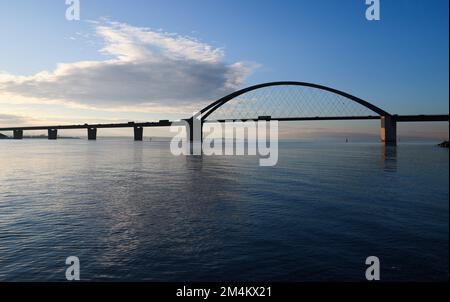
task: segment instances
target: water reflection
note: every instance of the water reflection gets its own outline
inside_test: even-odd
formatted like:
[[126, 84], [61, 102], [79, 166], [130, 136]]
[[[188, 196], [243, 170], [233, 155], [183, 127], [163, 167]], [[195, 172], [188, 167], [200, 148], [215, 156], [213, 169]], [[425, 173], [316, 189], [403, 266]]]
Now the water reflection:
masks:
[[295, 142], [280, 144], [280, 160], [276, 167], [260, 167], [256, 156], [173, 156], [167, 143], [132, 143], [128, 140], [90, 142], [61, 140], [54, 144], [44, 141], [16, 142], [2, 141], [0, 184], [0, 280], [35, 281], [56, 281], [65, 279], [64, 259], [69, 255], [79, 256], [83, 264], [82, 280], [145, 281], [361, 281], [361, 260], [375, 252], [400, 269], [393, 270], [386, 266], [384, 281], [448, 280], [448, 152], [428, 145], [402, 145], [401, 149], [370, 144], [316, 144]]
[[384, 171], [389, 172], [396, 172], [397, 170], [397, 146], [392, 146], [382, 145], [381, 148], [381, 158], [383, 165]]

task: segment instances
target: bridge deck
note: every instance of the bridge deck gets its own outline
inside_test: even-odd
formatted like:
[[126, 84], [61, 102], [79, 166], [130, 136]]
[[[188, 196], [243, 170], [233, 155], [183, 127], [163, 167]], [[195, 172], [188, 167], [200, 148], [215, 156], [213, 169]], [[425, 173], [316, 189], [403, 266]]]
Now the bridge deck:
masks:
[[[143, 128], [152, 127], [168, 127], [172, 125], [181, 125], [183, 122], [177, 121], [162, 120], [158, 122], [134, 123], [136, 122], [122, 123], [100, 124], [61, 125], [49, 126], [12, 127], [0, 128], [0, 131], [15, 131], [20, 130], [25, 131], [46, 130], [53, 129], [58, 130], [81, 129], [85, 129], [96, 128], [100, 129], [109, 128], [134, 128], [139, 127]], [[337, 120], [379, 120], [381, 116], [342, 116], [338, 117], [304, 117], [282, 118], [263, 117], [252, 119], [247, 119], [242, 121], [248, 121], [250, 120], [255, 121], [262, 120], [285, 121], [323, 121], [330, 120], [328, 121]], [[449, 115], [394, 115], [395, 120], [398, 122], [430, 122], [449, 121]], [[216, 121], [205, 121], [208, 122], [224, 122], [227, 120], [218, 120]], [[229, 120], [232, 121], [239, 121], [237, 120]]]
[[80, 129], [99, 128], [97, 129], [106, 128], [128, 128], [143, 127], [141, 128], [148, 127], [165, 127], [170, 126], [175, 122], [165, 121], [161, 121], [159, 122], [133, 123], [132, 122], [128, 123], [123, 123], [101, 124], [91, 124], [69, 125], [43, 126], [18, 127], [0, 128], [0, 131], [9, 131], [22, 130], [26, 131], [54, 129], [59, 130]]

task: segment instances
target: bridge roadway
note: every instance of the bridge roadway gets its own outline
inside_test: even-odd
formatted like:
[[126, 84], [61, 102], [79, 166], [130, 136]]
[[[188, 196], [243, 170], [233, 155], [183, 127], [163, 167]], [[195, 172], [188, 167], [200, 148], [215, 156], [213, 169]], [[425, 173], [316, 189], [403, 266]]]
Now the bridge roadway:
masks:
[[[185, 125], [185, 121], [192, 125], [192, 118], [184, 121], [177, 121], [161, 120], [158, 122], [153, 122], [137, 123], [133, 122], [123, 123], [101, 124], [60, 125], [50, 126], [11, 127], [4, 128], [0, 128], [0, 132], [13, 131], [13, 139], [23, 139], [23, 131], [32, 131], [47, 130], [49, 139], [57, 139], [58, 130], [87, 129], [88, 133], [88, 139], [95, 140], [97, 136], [97, 129], [116, 128], [134, 128], [134, 137], [136, 141], [141, 141], [143, 138], [143, 128], [158, 127], [168, 127], [172, 125]], [[264, 120], [283, 121], [316, 121], [351, 120], [382, 120], [382, 130], [388, 122], [391, 128], [392, 126], [396, 132], [396, 122], [432, 122], [449, 121], [449, 115], [391, 115], [389, 122], [384, 121], [384, 117], [378, 116], [346, 116], [336, 117], [332, 116], [328, 117], [319, 117], [275, 118], [268, 116], [264, 116], [253, 119], [246, 119], [241, 121], [253, 121]], [[218, 122], [223, 123], [227, 121], [239, 121], [237, 120], [219, 120], [215, 121], [205, 121], [205, 123]]]

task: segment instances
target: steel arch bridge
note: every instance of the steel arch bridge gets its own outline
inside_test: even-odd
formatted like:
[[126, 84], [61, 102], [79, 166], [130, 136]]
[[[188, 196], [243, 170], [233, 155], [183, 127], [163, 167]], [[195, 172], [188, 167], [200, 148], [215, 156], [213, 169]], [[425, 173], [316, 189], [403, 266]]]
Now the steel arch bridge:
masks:
[[[329, 87], [313, 83], [289, 81], [271, 82], [252, 86], [235, 92], [212, 103], [193, 116], [190, 121], [191, 127], [194, 119], [200, 120], [202, 124], [208, 122], [221, 122], [237, 120], [255, 120], [300, 121], [339, 120], [381, 120], [381, 142], [391, 145], [395, 145], [397, 140], [397, 122], [432, 121], [449, 121], [448, 115], [437, 115], [403, 116], [393, 115], [371, 103], [348, 93]], [[190, 133], [191, 142], [194, 135]]]
[[[193, 117], [198, 118], [201, 116], [202, 121], [212, 120], [237, 119], [254, 119], [260, 116], [266, 116], [270, 115], [272, 119], [283, 120], [287, 119], [294, 120], [302, 120], [314, 118], [324, 119], [329, 118], [369, 118], [373, 117], [386, 116], [391, 115], [382, 109], [368, 102], [357, 97], [342, 91], [322, 85], [304, 82], [284, 81], [280, 82], [272, 82], [256, 85], [237, 91], [214, 102], [204, 108]], [[223, 110], [225, 107], [228, 118], [217, 118], [217, 111]], [[246, 107], [238, 110], [232, 106], [238, 105]], [[284, 109], [280, 111], [280, 105], [287, 105]], [[243, 116], [244, 110], [247, 110], [247, 115]]]
[[48, 130], [48, 138], [53, 140], [58, 138], [58, 130], [71, 129], [87, 129], [88, 139], [95, 140], [97, 136], [97, 129], [110, 128], [134, 128], [134, 139], [140, 142], [143, 138], [143, 129], [149, 127], [165, 127], [173, 125], [187, 124], [191, 130], [187, 132], [190, 142], [194, 141], [194, 121], [201, 124], [213, 122], [260, 120], [295, 121], [346, 120], [381, 120], [381, 141], [386, 144], [395, 145], [397, 138], [397, 122], [406, 122], [449, 121], [449, 113], [438, 115], [394, 115], [369, 102], [348, 93], [322, 85], [304, 82], [286, 81], [259, 84], [232, 93], [210, 104], [188, 119], [181, 122], [177, 121], [162, 120], [158, 122], [137, 123], [133, 122], [110, 124], [91, 124], [0, 128], [0, 131], [12, 131], [14, 139], [22, 139], [24, 131], [43, 130]]

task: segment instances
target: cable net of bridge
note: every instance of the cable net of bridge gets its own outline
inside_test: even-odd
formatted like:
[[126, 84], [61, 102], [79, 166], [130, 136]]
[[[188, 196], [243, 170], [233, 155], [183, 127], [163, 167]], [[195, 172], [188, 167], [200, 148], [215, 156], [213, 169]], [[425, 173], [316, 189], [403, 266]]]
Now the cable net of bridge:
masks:
[[235, 119], [239, 120], [252, 119], [256, 119], [262, 116], [269, 116], [273, 118], [304, 118], [327, 117], [358, 117], [377, 116], [376, 113], [364, 106], [352, 100], [338, 94], [316, 88], [299, 86], [275, 86], [262, 88], [248, 92], [229, 101], [212, 113], [206, 120], [212, 121], [217, 120], [228, 120]]

